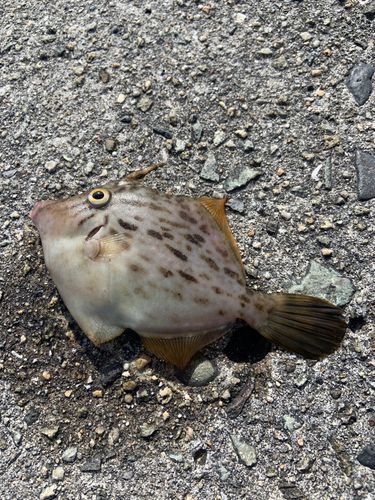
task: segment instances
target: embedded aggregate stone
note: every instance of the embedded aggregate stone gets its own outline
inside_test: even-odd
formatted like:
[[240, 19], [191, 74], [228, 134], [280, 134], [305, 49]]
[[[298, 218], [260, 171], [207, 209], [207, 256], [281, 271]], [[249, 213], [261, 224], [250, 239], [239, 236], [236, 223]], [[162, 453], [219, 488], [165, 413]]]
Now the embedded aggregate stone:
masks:
[[68, 463], [73, 462], [76, 458], [78, 450], [77, 447], [71, 446], [73, 447], [68, 447], [62, 454], [61, 458], [63, 461]]
[[252, 467], [257, 463], [257, 459], [254, 447], [245, 442], [245, 441], [234, 434], [231, 434], [230, 437], [234, 448], [239, 458], [240, 462], [248, 467]]
[[357, 187], [358, 199], [363, 201], [375, 198], [375, 158], [368, 153], [362, 150], [358, 149], [355, 154], [355, 164], [357, 175]]
[[229, 192], [242, 187], [252, 180], [256, 179], [260, 175], [260, 171], [251, 168], [247, 166], [240, 165], [235, 167], [230, 173], [226, 180], [225, 179], [224, 188]]
[[355, 289], [351, 281], [343, 276], [332, 268], [323, 266], [314, 260], [310, 262], [310, 266], [304, 278], [302, 279], [300, 284], [289, 286], [288, 293], [298, 293], [306, 295], [315, 296], [329, 301], [340, 307], [342, 307], [350, 301], [355, 291]]
[[85, 463], [80, 466], [81, 471], [84, 472], [100, 472], [101, 468], [102, 457], [101, 453], [96, 453], [96, 454], [88, 458], [85, 462]]
[[215, 155], [212, 153], [208, 153], [206, 160], [200, 174], [200, 177], [206, 180], [208, 180], [216, 182], [219, 180], [219, 175], [217, 171], [217, 165]]
[[371, 469], [375, 470], [375, 448], [373, 445], [367, 444], [363, 450], [357, 457], [358, 462], [362, 465]]
[[361, 62], [361, 63], [354, 67], [351, 72], [349, 76], [345, 81], [345, 83], [348, 89], [353, 96], [358, 105], [361, 106], [368, 100], [370, 95], [372, 91], [372, 82], [371, 82], [375, 69], [373, 66]]
[[218, 373], [217, 368], [212, 360], [206, 359], [198, 353], [190, 361], [184, 370], [176, 370], [176, 377], [183, 383], [189, 386], [195, 387], [199, 387], [204, 386], [208, 384], [215, 379]]

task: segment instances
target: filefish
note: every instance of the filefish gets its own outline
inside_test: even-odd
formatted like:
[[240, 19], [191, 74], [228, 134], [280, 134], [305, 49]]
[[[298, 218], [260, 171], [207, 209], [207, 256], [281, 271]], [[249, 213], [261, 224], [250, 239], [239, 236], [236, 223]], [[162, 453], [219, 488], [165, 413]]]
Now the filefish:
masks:
[[145, 186], [139, 181], [160, 164], [133, 173], [124, 178], [93, 189], [85, 193], [62, 200], [37, 202], [30, 216], [40, 235], [46, 266], [65, 304], [79, 326], [94, 344], [98, 345], [113, 339], [129, 328], [138, 333], [147, 349], [164, 360], [182, 369], [197, 351], [216, 340], [229, 331], [237, 319], [243, 320], [265, 337], [281, 347], [309, 358], [319, 359], [332, 353], [340, 344], [346, 329], [342, 310], [325, 300], [302, 295], [286, 294], [264, 294], [246, 287], [246, 276], [239, 251], [226, 219], [224, 206], [226, 199], [194, 198], [182, 195], [165, 194]]

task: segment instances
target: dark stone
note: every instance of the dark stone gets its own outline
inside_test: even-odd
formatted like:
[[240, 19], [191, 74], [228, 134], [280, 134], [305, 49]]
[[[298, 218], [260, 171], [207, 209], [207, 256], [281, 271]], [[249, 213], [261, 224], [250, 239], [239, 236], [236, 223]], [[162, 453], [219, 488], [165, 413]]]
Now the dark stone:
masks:
[[154, 133], [162, 136], [166, 138], [167, 139], [172, 139], [173, 135], [168, 131], [164, 129], [156, 127], [153, 127], [153, 131]]
[[233, 26], [228, 32], [229, 35], [232, 36], [233, 36], [238, 27], [239, 26]]
[[368, 467], [375, 470], [375, 447], [371, 445], [366, 445], [366, 446], [362, 452], [358, 455], [357, 459], [360, 464], [366, 467]]
[[120, 120], [122, 123], [126, 123], [127, 124], [132, 122], [132, 116], [130, 115], [124, 115], [124, 116], [120, 118]]
[[274, 235], [277, 233], [278, 227], [278, 221], [276, 220], [269, 220], [267, 223], [266, 228], [267, 232], [272, 235]]
[[372, 91], [372, 85], [371, 80], [375, 70], [375, 68], [371, 66], [364, 63], [360, 63], [360, 64], [354, 67], [351, 72], [348, 78], [344, 81], [349, 91], [353, 96], [358, 105], [361, 106], [367, 101]]
[[375, 17], [375, 2], [371, 2], [371, 3], [365, 6], [363, 10], [364, 15], [370, 20], [373, 20]]
[[82, 407], [77, 410], [77, 416], [80, 418], [86, 418], [88, 415], [88, 409], [86, 407]]
[[202, 466], [205, 465], [207, 458], [207, 452], [205, 449], [199, 448], [201, 449], [196, 450], [193, 455], [195, 463]]
[[59, 57], [63, 57], [65, 53], [65, 49], [66, 50], [64, 46], [57, 46], [54, 48], [54, 52], [55, 56]]
[[81, 466], [81, 471], [84, 472], [100, 472], [101, 470], [101, 453], [97, 453], [91, 457], [89, 457], [85, 463]]
[[34, 409], [32, 409], [25, 415], [24, 420], [27, 425], [31, 425], [37, 421], [40, 413], [36, 410]]
[[283, 495], [285, 499], [296, 500], [307, 500], [306, 496], [292, 483], [282, 482], [284, 483], [280, 483], [279, 488]]
[[331, 397], [335, 400], [339, 399], [341, 397], [342, 391], [339, 389], [331, 389], [330, 392]]
[[367, 200], [375, 198], [375, 158], [368, 153], [358, 149], [355, 155], [355, 165], [357, 173], [357, 191], [359, 200]]
[[121, 363], [115, 362], [115, 363], [105, 366], [101, 371], [102, 375], [101, 376], [101, 382], [103, 386], [103, 387], [107, 387], [114, 383], [114, 381], [121, 377], [122, 372], [123, 368]]
[[175, 375], [178, 380], [186, 385], [196, 387], [208, 385], [212, 381], [215, 379], [218, 374], [218, 370], [215, 362], [204, 357], [201, 353], [197, 353], [189, 362], [187, 366], [182, 370], [176, 370]]

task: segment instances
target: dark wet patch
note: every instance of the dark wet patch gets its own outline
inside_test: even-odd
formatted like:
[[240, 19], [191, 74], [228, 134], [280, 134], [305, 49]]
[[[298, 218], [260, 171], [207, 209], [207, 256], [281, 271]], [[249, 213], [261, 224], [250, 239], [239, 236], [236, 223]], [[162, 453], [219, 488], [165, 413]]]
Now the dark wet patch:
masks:
[[198, 280], [193, 276], [181, 270], [177, 271], [179, 272], [180, 276], [184, 278], [186, 280], [190, 282], [197, 283], [198, 283]]
[[129, 223], [119, 218], [118, 221], [118, 222], [120, 225], [122, 227], [127, 230], [134, 231], [135, 231], [139, 228], [135, 224]]
[[167, 244], [165, 246], [178, 258], [183, 261], [187, 261], [187, 256], [186, 256], [181, 252], [177, 249]]

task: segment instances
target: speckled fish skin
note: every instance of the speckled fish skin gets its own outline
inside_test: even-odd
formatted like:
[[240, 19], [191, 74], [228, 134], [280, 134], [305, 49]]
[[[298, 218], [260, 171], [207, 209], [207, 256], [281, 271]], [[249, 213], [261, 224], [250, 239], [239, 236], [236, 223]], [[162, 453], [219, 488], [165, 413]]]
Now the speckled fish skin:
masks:
[[243, 319], [262, 333], [275, 306], [275, 297], [246, 290], [245, 274], [236, 247], [215, 218], [199, 199], [164, 194], [144, 186], [131, 177], [101, 187], [110, 193], [110, 201], [106, 206], [98, 208], [88, 202], [89, 192], [65, 200], [40, 202], [36, 204], [30, 216], [39, 231], [43, 247], [46, 265], [67, 307], [81, 328], [96, 345], [105, 342], [121, 334], [127, 327], [139, 333], [146, 346], [157, 355], [182, 367], [198, 349], [227, 332], [237, 318]]

